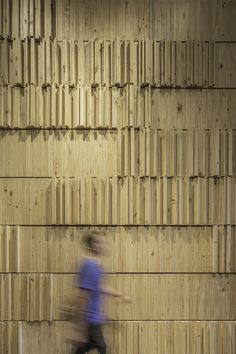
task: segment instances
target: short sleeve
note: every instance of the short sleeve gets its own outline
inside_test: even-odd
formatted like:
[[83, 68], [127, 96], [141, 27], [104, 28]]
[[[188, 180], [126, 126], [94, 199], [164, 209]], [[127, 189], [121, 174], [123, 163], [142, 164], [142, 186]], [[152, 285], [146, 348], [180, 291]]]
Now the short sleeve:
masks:
[[96, 287], [97, 276], [96, 273], [96, 268], [91, 263], [85, 262], [82, 266], [80, 270], [80, 274], [78, 274], [77, 285], [79, 287], [83, 289], [90, 290], [94, 290]]

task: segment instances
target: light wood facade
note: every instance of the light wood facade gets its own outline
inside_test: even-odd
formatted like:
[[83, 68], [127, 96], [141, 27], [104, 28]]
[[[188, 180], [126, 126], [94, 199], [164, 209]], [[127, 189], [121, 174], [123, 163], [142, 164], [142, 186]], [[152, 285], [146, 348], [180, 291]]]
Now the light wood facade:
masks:
[[108, 315], [111, 320], [105, 329], [110, 354], [236, 354], [236, 62], [236, 0], [0, 0], [0, 326], [0, 354], [20, 354], [69, 353], [72, 345], [65, 340], [68, 325], [61, 312], [61, 305], [70, 303], [74, 295], [73, 285], [78, 262], [83, 254], [82, 235], [89, 230], [101, 231], [107, 236], [110, 255], [103, 261], [109, 282], [132, 298], [133, 303], [123, 305], [117, 301], [109, 301]]

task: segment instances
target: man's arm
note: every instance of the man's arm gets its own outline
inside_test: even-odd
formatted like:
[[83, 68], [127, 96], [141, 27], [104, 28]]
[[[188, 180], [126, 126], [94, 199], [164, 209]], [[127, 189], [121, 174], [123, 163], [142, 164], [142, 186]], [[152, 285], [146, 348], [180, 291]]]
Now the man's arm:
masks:
[[121, 293], [119, 292], [115, 289], [109, 286], [103, 286], [102, 288], [102, 292], [103, 294], [111, 296], [118, 297], [125, 301], [129, 302], [131, 301], [129, 297], [125, 296]]
[[77, 329], [77, 335], [76, 335], [78, 343], [84, 344], [88, 342], [88, 324], [86, 318], [86, 313], [88, 306], [89, 299], [91, 295], [89, 290], [79, 288], [78, 290], [77, 303], [78, 304], [77, 309], [77, 316], [76, 322], [78, 326]]
[[78, 291], [78, 318], [79, 322], [87, 324], [86, 323], [86, 311], [88, 307], [88, 304], [90, 296], [90, 291], [85, 289], [79, 288]]
[[116, 297], [120, 297], [123, 295], [120, 293], [115, 289], [109, 286], [103, 286], [102, 288], [102, 292], [104, 295], [108, 295]]

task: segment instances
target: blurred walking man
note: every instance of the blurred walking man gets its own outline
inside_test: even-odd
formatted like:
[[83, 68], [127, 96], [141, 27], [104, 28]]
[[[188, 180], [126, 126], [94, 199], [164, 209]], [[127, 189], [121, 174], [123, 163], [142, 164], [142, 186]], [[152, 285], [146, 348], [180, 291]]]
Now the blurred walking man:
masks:
[[102, 295], [108, 295], [121, 298], [126, 301], [130, 301], [128, 298], [118, 293], [115, 289], [109, 288], [104, 288], [102, 283], [103, 277], [103, 271], [100, 260], [101, 256], [105, 255], [106, 251], [105, 239], [101, 234], [91, 233], [84, 237], [84, 242], [88, 250], [88, 257], [85, 257], [80, 267], [80, 268], [77, 280], [77, 285], [79, 289], [79, 299], [78, 304], [79, 308], [78, 329], [78, 338], [79, 346], [75, 353], [78, 354], [84, 354], [96, 348], [100, 354], [106, 354], [107, 352], [106, 345], [102, 331], [102, 327], [104, 320], [101, 309], [102, 307]]

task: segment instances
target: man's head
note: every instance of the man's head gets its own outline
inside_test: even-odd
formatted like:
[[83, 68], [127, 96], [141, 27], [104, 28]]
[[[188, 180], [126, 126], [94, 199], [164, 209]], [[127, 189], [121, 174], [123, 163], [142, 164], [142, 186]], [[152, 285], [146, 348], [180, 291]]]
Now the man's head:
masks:
[[96, 232], [90, 232], [86, 234], [85, 233], [83, 240], [85, 246], [92, 254], [97, 255], [105, 255], [106, 251], [105, 243], [105, 239], [103, 234]]

